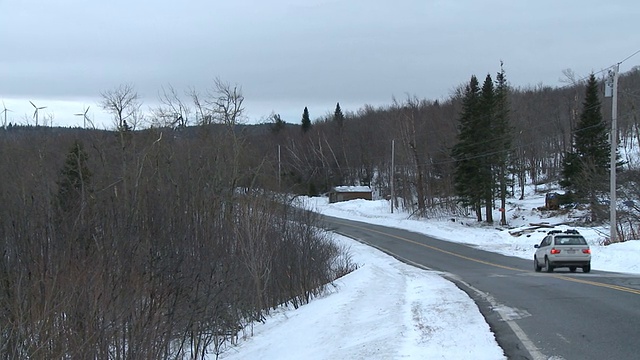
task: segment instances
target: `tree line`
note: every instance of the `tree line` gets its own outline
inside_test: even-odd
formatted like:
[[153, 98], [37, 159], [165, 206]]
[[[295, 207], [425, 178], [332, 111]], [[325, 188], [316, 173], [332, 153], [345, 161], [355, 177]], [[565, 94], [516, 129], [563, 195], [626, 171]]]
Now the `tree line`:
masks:
[[273, 163], [248, 146], [246, 133], [237, 130], [235, 120], [242, 115], [242, 106], [222, 98], [235, 92], [219, 93], [215, 101], [220, 101], [211, 124], [180, 130], [161, 128], [135, 130], [137, 99], [134, 89], [125, 86], [104, 93], [104, 107], [111, 110], [118, 126], [112, 131], [34, 127], [16, 127], [0, 132], [0, 205], [0, 359], [100, 358], [105, 359], [167, 359], [204, 358], [206, 353], [222, 353], [228, 344], [251, 331], [248, 323], [263, 321], [270, 310], [284, 303], [297, 307], [322, 293], [325, 285], [355, 268], [347, 250], [336, 245], [327, 233], [320, 230], [317, 216], [292, 204], [291, 199], [269, 190], [275, 187]]
[[[482, 85], [474, 75], [471, 81], [456, 88], [451, 97], [445, 100], [427, 100], [409, 96], [403, 100], [394, 99], [392, 105], [379, 107], [365, 106], [356, 112], [339, 115], [341, 109], [337, 103], [335, 114], [318, 117], [309, 127], [307, 120], [310, 109], [305, 108], [299, 126], [275, 127], [270, 138], [260, 137], [264, 151], [274, 153], [276, 147], [282, 147], [282, 180], [288, 190], [313, 195], [326, 192], [336, 185], [370, 185], [380, 196], [389, 196], [393, 178], [397, 204], [418, 217], [438, 217], [474, 213], [477, 220], [493, 222], [490, 209], [504, 209], [507, 197], [525, 198], [525, 184], [560, 183], [563, 189], [573, 195], [567, 197], [567, 202], [579, 207], [585, 204], [592, 210], [584, 222], [602, 222], [608, 209], [608, 157], [596, 156], [584, 146], [597, 148], [597, 154], [608, 153], [611, 112], [611, 98], [603, 98], [602, 81], [593, 74], [580, 80], [570, 69], [564, 72], [567, 85], [557, 88], [542, 86], [515, 88], [508, 84], [505, 70], [501, 67], [493, 81], [488, 75]], [[632, 186], [637, 176], [638, 161], [632, 156], [640, 138], [637, 98], [640, 94], [640, 68], [620, 75], [618, 104], [619, 172], [619, 192], [625, 204], [619, 210], [620, 216], [632, 222], [638, 219], [637, 204], [631, 202], [637, 195]], [[622, 238], [637, 230], [637, 225], [619, 228]], [[568, 167], [573, 158], [583, 165], [572, 173]], [[393, 169], [391, 144], [396, 143]], [[507, 224], [506, 214], [502, 212], [500, 223]]]
[[[270, 131], [253, 131], [247, 141], [276, 164], [280, 191], [312, 195], [326, 193], [338, 185], [369, 185], [381, 196], [390, 196], [391, 182], [394, 178], [395, 204], [418, 216], [425, 217], [474, 213], [478, 220], [493, 222], [491, 208], [504, 209], [507, 196], [525, 197], [525, 184], [559, 183], [574, 195], [567, 197], [567, 202], [585, 202], [593, 211], [585, 221], [601, 221], [605, 218], [607, 173], [601, 163], [597, 169], [586, 163], [594, 159], [580, 155], [580, 162], [585, 163], [580, 172], [566, 172], [570, 161], [583, 144], [595, 143], [605, 151], [611, 117], [611, 99], [603, 97], [602, 82], [594, 73], [581, 79], [569, 69], [563, 71], [565, 86], [554, 88], [541, 85], [519, 88], [510, 86], [502, 63], [494, 80], [488, 75], [482, 85], [462, 84], [445, 100], [420, 99], [414, 96], [393, 100], [391, 105], [376, 107], [366, 105], [355, 112], [343, 113], [338, 101], [334, 113], [311, 119], [311, 109], [304, 107], [300, 119], [282, 119], [276, 112], [267, 124]], [[640, 138], [638, 99], [640, 92], [640, 67], [620, 75], [618, 105], [618, 137], [620, 141], [620, 178], [622, 200], [629, 204], [635, 195], [628, 187], [634, 178], [637, 165], [631, 155]], [[179, 124], [183, 126], [206, 123], [203, 119], [218, 116], [201, 104], [215, 104], [215, 98], [204, 101], [192, 89], [182, 94], [173, 89], [161, 96], [164, 106], [157, 109], [154, 126], [173, 126], [176, 122], [162, 122], [157, 119], [191, 119]], [[625, 206], [620, 213], [623, 217], [638, 218], [634, 206]], [[590, 124], [582, 119], [589, 113], [598, 115]], [[500, 224], [507, 224], [506, 213], [502, 212]], [[391, 144], [394, 140], [397, 145], [392, 160]], [[571, 184], [571, 178], [591, 180]], [[595, 131], [589, 131], [594, 121], [600, 123]], [[474, 95], [472, 100], [468, 89], [471, 85]]]

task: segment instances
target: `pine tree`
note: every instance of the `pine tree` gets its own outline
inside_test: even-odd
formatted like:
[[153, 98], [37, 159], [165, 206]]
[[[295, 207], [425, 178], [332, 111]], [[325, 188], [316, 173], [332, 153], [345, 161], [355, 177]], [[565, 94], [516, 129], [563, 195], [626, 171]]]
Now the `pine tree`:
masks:
[[88, 156], [81, 142], [75, 141], [67, 156], [63, 167], [60, 174], [60, 179], [58, 183], [58, 191], [57, 196], [58, 204], [63, 213], [68, 213], [80, 210], [86, 200], [88, 185], [92, 175], [87, 165]]
[[496, 156], [496, 165], [498, 169], [497, 180], [501, 205], [501, 225], [507, 225], [506, 214], [506, 203], [508, 179], [508, 169], [512, 152], [511, 128], [509, 118], [509, 111], [508, 94], [509, 90], [502, 62], [501, 63], [501, 68], [496, 77], [495, 98], [495, 113], [494, 124], [492, 132], [495, 138], [494, 144], [496, 145], [495, 158]]
[[577, 186], [578, 178], [582, 170], [582, 167], [580, 163], [580, 158], [575, 151], [570, 151], [565, 154], [563, 161], [562, 178], [559, 182], [560, 186], [570, 191], [577, 192]]
[[610, 145], [608, 137], [608, 130], [603, 120], [601, 109], [601, 104], [598, 93], [598, 82], [592, 73], [586, 83], [586, 93], [582, 110], [573, 139], [573, 150], [565, 155], [561, 186], [576, 193], [579, 197], [588, 198], [591, 204], [595, 206], [597, 193], [606, 191], [608, 185], [606, 180], [610, 161]]
[[493, 203], [495, 188], [495, 184], [494, 171], [496, 167], [496, 144], [494, 141], [495, 135], [494, 131], [495, 102], [495, 98], [493, 81], [489, 73], [487, 74], [481, 90], [479, 105], [479, 112], [477, 121], [476, 140], [479, 144], [477, 146], [480, 151], [478, 154], [479, 172], [478, 176], [481, 195], [484, 203], [487, 222], [493, 223]]
[[477, 78], [473, 75], [465, 89], [462, 102], [462, 110], [460, 116], [460, 120], [458, 140], [452, 151], [452, 157], [456, 160], [454, 176], [454, 189], [462, 205], [466, 206], [470, 206], [475, 210], [478, 221], [482, 221], [481, 206], [482, 194], [479, 187], [480, 181], [478, 175], [481, 164], [477, 155], [481, 152], [477, 144], [477, 138], [480, 96], [480, 90]]
[[344, 116], [340, 107], [340, 106], [339, 102], [337, 102], [335, 110], [333, 120], [337, 123], [339, 127], [342, 127], [344, 123]]
[[593, 163], [600, 172], [604, 172], [609, 168], [610, 152], [610, 144], [608, 138], [608, 131], [603, 120], [600, 100], [598, 94], [598, 84], [595, 77], [592, 73], [587, 83], [586, 96], [577, 131], [575, 135], [575, 145], [577, 153], [584, 157], [592, 159]]
[[307, 107], [305, 107], [303, 113], [301, 122], [301, 126], [302, 130], [304, 133], [308, 132], [311, 128], [311, 123], [309, 115], [309, 112]]

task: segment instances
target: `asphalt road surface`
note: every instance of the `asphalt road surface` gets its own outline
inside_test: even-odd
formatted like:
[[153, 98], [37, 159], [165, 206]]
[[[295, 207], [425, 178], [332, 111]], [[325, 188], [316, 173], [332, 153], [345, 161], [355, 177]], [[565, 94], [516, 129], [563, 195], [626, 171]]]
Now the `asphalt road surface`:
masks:
[[640, 276], [629, 274], [613, 273], [594, 270], [586, 275], [580, 271], [572, 273], [566, 268], [557, 269], [552, 273], [535, 273], [532, 261], [479, 250], [469, 246], [439, 240], [413, 232], [335, 218], [323, 217], [327, 229], [355, 239], [373, 246], [408, 263], [441, 272], [474, 299], [496, 336], [498, 342], [509, 359], [549, 359], [556, 360], [613, 359], [617, 360], [640, 359]]

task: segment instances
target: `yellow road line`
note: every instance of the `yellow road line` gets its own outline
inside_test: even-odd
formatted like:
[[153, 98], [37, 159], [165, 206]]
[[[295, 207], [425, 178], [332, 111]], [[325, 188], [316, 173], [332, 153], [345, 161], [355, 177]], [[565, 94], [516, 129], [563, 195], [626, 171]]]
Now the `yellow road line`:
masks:
[[561, 275], [553, 275], [555, 278], [589, 285], [601, 287], [608, 288], [615, 290], [631, 293], [640, 295], [640, 290], [617, 285], [610, 284], [598, 282], [576, 278], [569, 277]]
[[[402, 241], [410, 243], [453, 256], [463, 259], [490, 266], [523, 273], [530, 273], [531, 271], [524, 270], [494, 263], [466, 256], [429, 245], [408, 239], [403, 237], [390, 234], [385, 232], [367, 228], [343, 222], [339, 222], [345, 225], [398, 239]], [[640, 289], [635, 289], [627, 287], [616, 285], [586, 280], [559, 275], [551, 275], [560, 280], [571, 281], [588, 285], [597, 286], [640, 295]]]

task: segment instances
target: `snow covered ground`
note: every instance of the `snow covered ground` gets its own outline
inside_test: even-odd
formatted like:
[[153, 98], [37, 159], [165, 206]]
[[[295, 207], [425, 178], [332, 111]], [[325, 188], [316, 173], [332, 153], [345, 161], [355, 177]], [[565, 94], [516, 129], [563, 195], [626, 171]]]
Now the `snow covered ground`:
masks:
[[[336, 235], [335, 241], [349, 245], [354, 261], [361, 267], [337, 281], [327, 295], [297, 309], [289, 308], [278, 309], [264, 324], [255, 324], [252, 330], [253, 336], [247, 337], [221, 355], [220, 359], [505, 359], [504, 355], [474, 302], [463, 292], [435, 272], [423, 270], [404, 264], [381, 252], [352, 240]], [[390, 213], [389, 202], [382, 200], [375, 201], [357, 200], [332, 204], [324, 197], [303, 199], [306, 207], [327, 215], [411, 230], [446, 240], [464, 243], [486, 250], [528, 259], [532, 258], [535, 244], [539, 243], [548, 229], [527, 233], [517, 237], [510, 235], [509, 231], [528, 228], [530, 223], [543, 221], [554, 224], [569, 220], [561, 217], [550, 217], [534, 209], [544, 204], [544, 197], [528, 194], [527, 200], [511, 203], [506, 212], [511, 230], [498, 230], [493, 227], [482, 226], [469, 219], [416, 220], [401, 212]], [[637, 261], [640, 251], [640, 240], [605, 246], [600, 245], [609, 229], [577, 228], [585, 237], [592, 247], [592, 269], [599, 270], [640, 273], [640, 266]], [[493, 219], [500, 219], [497, 211]]]

